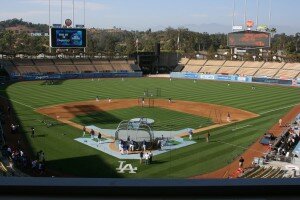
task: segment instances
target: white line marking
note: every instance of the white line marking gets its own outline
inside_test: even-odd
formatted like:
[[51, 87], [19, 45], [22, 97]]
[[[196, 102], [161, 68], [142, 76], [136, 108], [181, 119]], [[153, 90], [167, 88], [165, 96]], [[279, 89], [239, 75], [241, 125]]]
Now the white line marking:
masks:
[[274, 109], [260, 113], [258, 114], [261, 115], [266, 114], [274, 111], [281, 110], [287, 108], [293, 107], [298, 105], [300, 104], [294, 104], [292, 105], [291, 105], [283, 107], [276, 109]]
[[25, 104], [12, 99], [9, 99], [5, 97], [0, 95], [1, 97], [8, 100], [16, 103], [24, 106], [32, 109], [35, 110], [35, 108], [31, 106]]
[[246, 126], [238, 127], [231, 130], [233, 131], [241, 129], [252, 126], [253, 125], [244, 125]]
[[217, 140], [219, 141], [215, 141], [223, 144], [225, 144], [236, 147], [247, 150], [252, 150], [250, 151], [258, 152], [264, 154], [266, 154], [266, 152], [259, 151], [254, 149], [251, 149], [251, 148], [238, 145], [232, 144], [233, 143], [222, 142], [221, 140]]

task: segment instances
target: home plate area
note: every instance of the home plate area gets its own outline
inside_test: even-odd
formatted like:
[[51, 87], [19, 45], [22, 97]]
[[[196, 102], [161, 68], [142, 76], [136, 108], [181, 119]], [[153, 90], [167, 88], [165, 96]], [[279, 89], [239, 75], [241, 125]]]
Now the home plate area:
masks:
[[[92, 138], [89, 134], [83, 137], [77, 138], [75, 139], [76, 141], [93, 148], [115, 157], [119, 159], [140, 159], [139, 153], [141, 152], [141, 149], [133, 151], [128, 151], [128, 155], [126, 151], [122, 152], [119, 148], [120, 141], [115, 139], [115, 134], [117, 130], [113, 129], [102, 129], [93, 125], [90, 125], [85, 128], [92, 129], [96, 132], [101, 132], [102, 136], [101, 142], [98, 142], [98, 137]], [[151, 149], [151, 151], [154, 156], [157, 155], [169, 152], [169, 151], [185, 147], [197, 143], [192, 140], [187, 140], [178, 136], [176, 136], [187, 132], [191, 129], [187, 128], [182, 130], [176, 131], [153, 131], [154, 138], [160, 138], [161, 145], [159, 149]], [[150, 149], [145, 150], [150, 152]]]

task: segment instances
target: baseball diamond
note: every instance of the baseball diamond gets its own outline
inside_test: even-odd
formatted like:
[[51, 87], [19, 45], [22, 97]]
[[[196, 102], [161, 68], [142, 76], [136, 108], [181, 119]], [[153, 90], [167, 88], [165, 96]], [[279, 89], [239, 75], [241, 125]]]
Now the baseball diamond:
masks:
[[[259, 147], [252, 147], [260, 138], [266, 132], [298, 102], [300, 88], [266, 85], [255, 85], [256, 89], [252, 90], [251, 85], [231, 82], [230, 88], [226, 82], [218, 82], [206, 80], [195, 81], [191, 80], [156, 78], [116, 78], [97, 81], [89, 79], [63, 80], [59, 85], [44, 85], [44, 81], [20, 82], [5, 86], [1, 86], [1, 97], [10, 100], [20, 125], [21, 130], [31, 152], [37, 152], [42, 148], [46, 155], [48, 172], [60, 176], [85, 177], [164, 178], [223, 177], [225, 173], [233, 173], [237, 167], [228, 165], [237, 159], [245, 152], [255, 152], [262, 155], [266, 149]], [[119, 152], [118, 144], [113, 144], [115, 131], [120, 121], [146, 117], [154, 119], [153, 129], [155, 138], [168, 139], [174, 148], [168, 148], [160, 150], [154, 150], [152, 164], [148, 165], [140, 164], [138, 147], [127, 155], [133, 154], [137, 157], [127, 159], [126, 163], [138, 167], [136, 173], [117, 173], [116, 169], [119, 165], [119, 160], [127, 156], [126, 152]], [[140, 107], [140, 99], [145, 90], [144, 85], [155, 89], [158, 84], [161, 89], [161, 96], [154, 97], [154, 107]], [[30, 137], [30, 127], [35, 127], [35, 138]], [[192, 140], [190, 141], [188, 134], [189, 127], [193, 130]], [[102, 136], [102, 142], [98, 143], [97, 136], [99, 131]], [[83, 126], [87, 127], [87, 134], [83, 137], [82, 133]], [[94, 138], [88, 133], [92, 128], [96, 132]], [[205, 138], [208, 130], [211, 135], [208, 143]], [[111, 154], [104, 152], [110, 147]], [[78, 138], [83, 138], [81, 142], [77, 142]], [[183, 142], [192, 142], [185, 146]], [[245, 160], [245, 164], [249, 164], [250, 160]], [[227, 120], [229, 115], [231, 119], [229, 123]], [[94, 100], [99, 95], [99, 101]], [[276, 127], [277, 132], [282, 130]], [[172, 102], [168, 101], [172, 97]]]

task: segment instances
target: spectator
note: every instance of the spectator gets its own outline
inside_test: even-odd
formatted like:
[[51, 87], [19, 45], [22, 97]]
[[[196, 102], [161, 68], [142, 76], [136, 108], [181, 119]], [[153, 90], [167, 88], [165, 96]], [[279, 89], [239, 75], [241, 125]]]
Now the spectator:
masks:
[[146, 141], [144, 140], [142, 144], [142, 147], [145, 152], [146, 150]]
[[151, 164], [153, 159], [153, 155], [151, 151], [149, 153], [149, 163]]

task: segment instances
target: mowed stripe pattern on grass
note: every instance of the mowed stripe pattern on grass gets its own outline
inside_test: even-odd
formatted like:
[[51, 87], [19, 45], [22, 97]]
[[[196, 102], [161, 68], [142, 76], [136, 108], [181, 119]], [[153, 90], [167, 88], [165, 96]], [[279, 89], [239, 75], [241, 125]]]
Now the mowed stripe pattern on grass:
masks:
[[86, 126], [89, 125], [94, 125], [106, 129], [116, 129], [119, 123], [124, 120], [128, 120], [139, 117], [154, 119], [155, 121], [153, 128], [155, 130], [173, 131], [180, 130], [187, 128], [191, 128], [195, 129], [201, 127], [205, 127], [210, 125], [214, 123], [210, 119], [189, 114], [170, 110], [161, 108], [152, 108], [132, 107], [132, 108], [112, 110], [113, 111], [105, 111], [88, 114], [75, 117], [72, 121]]
[[[20, 102], [35, 108], [63, 103], [90, 100], [98, 96], [102, 99], [109, 98], [137, 98], [143, 95], [144, 90], [148, 88], [155, 94], [155, 88], [161, 88], [162, 98], [168, 98], [225, 105], [257, 113], [262, 113], [299, 103], [299, 88], [263, 85], [257, 85], [255, 90], [251, 90], [250, 84], [231, 83], [229, 88], [225, 82], [202, 81], [184, 80], [153, 79], [145, 78], [135, 79], [120, 79], [82, 80], [70, 80], [64, 81], [59, 85], [45, 86], [41, 81], [16, 83], [3, 90], [2, 94], [17, 102], [12, 102], [15, 111], [30, 144], [35, 152], [44, 149], [49, 168], [77, 176], [90, 177], [139, 177], [143, 178], [160, 177], [176, 178], [181, 177], [188, 177], [213, 171], [225, 166], [245, 150], [225, 143], [248, 147], [284, 115], [289, 109], [276, 110], [262, 115], [258, 118], [216, 129], [212, 131], [212, 142], [206, 143], [203, 138], [204, 133], [200, 133], [197, 144], [154, 157], [156, 163], [150, 166], [139, 165], [137, 161], [129, 161], [138, 167], [138, 173], [134, 175], [128, 174], [116, 174], [115, 168], [119, 166], [118, 160], [98, 151], [75, 142], [73, 139], [82, 135], [81, 130], [62, 124], [47, 128], [39, 120], [43, 119], [52, 120], [35, 112], [30, 108], [17, 103]], [[38, 137], [33, 139], [29, 138], [31, 125], [35, 127]], [[246, 128], [232, 131], [233, 128], [252, 125]]]

